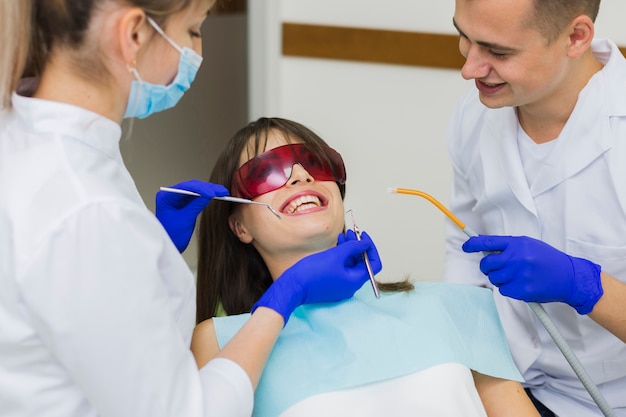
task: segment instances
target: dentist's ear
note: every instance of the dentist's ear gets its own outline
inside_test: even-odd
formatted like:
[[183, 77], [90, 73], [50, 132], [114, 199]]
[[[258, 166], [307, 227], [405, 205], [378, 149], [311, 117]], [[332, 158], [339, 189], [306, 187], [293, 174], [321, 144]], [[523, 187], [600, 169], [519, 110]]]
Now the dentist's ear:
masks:
[[135, 62], [142, 46], [153, 36], [153, 32], [147, 21], [145, 13], [142, 9], [135, 7], [127, 9], [117, 22], [117, 31], [120, 50], [125, 62], [130, 64]]
[[573, 59], [577, 58], [587, 51], [588, 51], [595, 34], [594, 24], [590, 17], [585, 15], [580, 15], [573, 20], [568, 28], [569, 32], [567, 51], [568, 56]]
[[242, 243], [248, 244], [252, 242], [253, 238], [248, 232], [245, 226], [241, 221], [236, 214], [231, 214], [228, 219], [230, 228], [233, 233]]

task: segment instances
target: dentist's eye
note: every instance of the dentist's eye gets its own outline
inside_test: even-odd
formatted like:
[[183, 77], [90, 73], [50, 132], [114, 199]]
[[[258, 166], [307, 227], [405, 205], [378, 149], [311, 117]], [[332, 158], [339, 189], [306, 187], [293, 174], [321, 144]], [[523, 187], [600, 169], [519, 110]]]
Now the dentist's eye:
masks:
[[202, 38], [202, 36], [201, 32], [197, 31], [190, 30], [189, 33], [191, 37], [198, 38]]
[[507, 57], [509, 55], [505, 53], [501, 53], [494, 51], [490, 51], [490, 54], [494, 57], [498, 59], [503, 59]]

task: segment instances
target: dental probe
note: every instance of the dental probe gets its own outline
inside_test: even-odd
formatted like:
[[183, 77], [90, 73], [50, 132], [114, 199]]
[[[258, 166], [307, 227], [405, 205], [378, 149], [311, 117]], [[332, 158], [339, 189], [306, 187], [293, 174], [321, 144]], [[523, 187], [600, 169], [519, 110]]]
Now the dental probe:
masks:
[[[362, 255], [369, 275], [370, 282], [372, 286], [373, 291], [376, 298], [380, 298], [379, 290], [376, 282], [374, 276], [370, 261], [365, 251]], [[358, 241], [361, 241], [361, 232], [356, 223], [354, 215], [352, 210], [347, 210], [351, 215], [351, 219], [354, 231]]]
[[[224, 196], [220, 197], [217, 196], [212, 198], [212, 199], [237, 203], [250, 204], [262, 205], [267, 207], [278, 219], [282, 219], [280, 215], [270, 204], [237, 197], [228, 196]], [[160, 190], [163, 191], [175, 193], [201, 197], [201, 194], [191, 191], [181, 189], [166, 187], [160, 187]]]
[[[527, 303], [542, 324], [566, 359], [588, 392], [603, 414], [607, 417], [617, 417], [606, 400], [592, 380], [584, 367], [546, 312], [543, 306], [535, 302], [529, 302]], [[462, 222], [448, 209], [433, 197], [422, 191], [403, 188], [390, 188], [386, 190], [391, 193], [413, 195], [423, 197], [435, 205], [469, 237], [477, 236], [479, 235]], [[485, 255], [489, 254], [484, 252], [482, 253]]]

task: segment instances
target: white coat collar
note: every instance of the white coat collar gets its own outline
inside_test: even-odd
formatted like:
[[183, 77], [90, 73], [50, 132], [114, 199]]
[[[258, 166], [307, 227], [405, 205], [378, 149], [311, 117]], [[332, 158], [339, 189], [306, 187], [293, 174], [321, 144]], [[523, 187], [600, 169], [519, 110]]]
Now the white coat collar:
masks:
[[594, 41], [592, 48], [597, 58], [606, 66], [594, 75], [580, 93], [575, 107], [561, 133], [553, 151], [547, 160], [536, 182], [531, 186], [531, 193], [535, 196], [547, 191], [581, 171], [613, 146], [610, 134], [610, 122], [609, 117], [623, 107], [623, 100], [617, 107], [611, 91], [617, 86], [624, 83], [623, 76], [619, 85], [614, 78], [624, 71], [624, 62], [618, 49], [607, 41]]
[[489, 111], [485, 120], [487, 133], [481, 142], [481, 153], [492, 156], [483, 160], [485, 171], [485, 186], [497, 190], [508, 187], [524, 207], [532, 213], [536, 214], [533, 198], [551, 189], [582, 170], [612, 147], [612, 139], [608, 133], [610, 129], [610, 116], [626, 115], [626, 106], [624, 100], [613, 93], [615, 86], [626, 85], [626, 62], [615, 44], [607, 40], [595, 40], [592, 45], [593, 52], [606, 66], [591, 78], [585, 88], [580, 92], [578, 101], [572, 114], [561, 132], [558, 142], [532, 187], [528, 186], [522, 165], [517, 144], [518, 119], [514, 108], [509, 107]]
[[517, 199], [528, 211], [536, 216], [536, 211], [533, 198], [528, 187], [517, 144], [517, 134], [518, 120], [514, 108], [506, 107], [504, 108], [490, 110], [486, 113], [483, 136], [480, 142], [480, 154], [487, 156], [481, 159], [484, 169], [486, 194], [492, 196], [493, 203], [506, 210], [502, 205], [508, 202], [508, 189], [514, 194]]
[[119, 124], [98, 114], [73, 105], [28, 97], [14, 93], [12, 99], [14, 113], [27, 129], [34, 133], [43, 133], [54, 132], [71, 137], [99, 150], [109, 156], [117, 159], [120, 154], [119, 143], [121, 136], [121, 128]]

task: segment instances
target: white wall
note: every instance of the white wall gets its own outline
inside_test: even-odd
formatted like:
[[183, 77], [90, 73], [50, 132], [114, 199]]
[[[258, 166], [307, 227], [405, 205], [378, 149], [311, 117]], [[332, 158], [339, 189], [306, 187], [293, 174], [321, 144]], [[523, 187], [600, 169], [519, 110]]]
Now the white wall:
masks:
[[[382, 256], [384, 267], [381, 280], [394, 280], [406, 274], [418, 280], [439, 279], [442, 268], [445, 217], [432, 204], [418, 197], [387, 194], [387, 187], [415, 188], [429, 193], [446, 205], [449, 200], [451, 172], [444, 144], [444, 134], [449, 114], [457, 98], [473, 84], [461, 79], [458, 71], [387, 65], [366, 64], [329, 60], [282, 57], [280, 51], [282, 22], [294, 22], [456, 34], [451, 22], [455, 3], [451, 0], [439, 2], [406, 0], [249, 0], [250, 89], [250, 118], [261, 116], [281, 116], [299, 121], [316, 131], [344, 156], [348, 172], [346, 207], [353, 209], [360, 227], [372, 235]], [[626, 45], [626, 31], [622, 28], [626, 15], [626, 3], [622, 0], [604, 0], [597, 23], [597, 35], [611, 37], [621, 45]]]
[[[247, 122], [247, 25], [247, 17], [241, 13], [240, 14], [210, 15], [203, 27], [203, 49], [204, 61], [192, 86], [175, 108], [135, 122], [131, 134], [122, 140], [121, 147], [125, 161], [148, 208], [154, 210], [154, 196], [160, 186], [167, 186], [192, 178], [207, 180], [214, 164], [226, 141], [233, 133]], [[183, 256], [193, 271], [197, 266], [197, 246], [195, 236]], [[124, 126], [128, 131], [129, 123], [125, 122]]]

